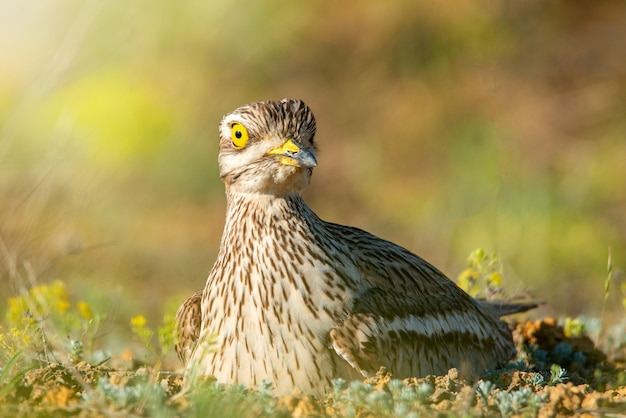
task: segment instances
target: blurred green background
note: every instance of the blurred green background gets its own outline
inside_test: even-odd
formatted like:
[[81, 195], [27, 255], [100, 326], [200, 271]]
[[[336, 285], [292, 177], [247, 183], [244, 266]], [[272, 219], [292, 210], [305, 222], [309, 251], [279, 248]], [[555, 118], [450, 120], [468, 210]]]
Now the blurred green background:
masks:
[[[101, 0], [0, 0], [0, 301], [32, 283], [61, 279], [78, 295], [125, 327], [131, 314], [143, 313], [154, 322], [203, 285], [219, 246], [225, 202], [217, 167], [217, 126], [222, 115], [245, 103], [262, 99], [303, 98], [314, 111], [318, 122], [319, 164], [305, 197], [315, 211], [325, 220], [357, 226], [400, 244], [423, 256], [453, 278], [464, 268], [467, 255], [477, 247], [498, 253], [505, 266], [505, 286], [511, 295], [528, 289], [535, 298], [546, 302], [540, 313], [599, 316], [602, 311], [609, 246], [615, 271], [626, 262], [626, 1], [395, 1], [241, 1], [113, 2]], [[606, 306], [607, 312], [622, 316], [619, 289], [613, 288]]]

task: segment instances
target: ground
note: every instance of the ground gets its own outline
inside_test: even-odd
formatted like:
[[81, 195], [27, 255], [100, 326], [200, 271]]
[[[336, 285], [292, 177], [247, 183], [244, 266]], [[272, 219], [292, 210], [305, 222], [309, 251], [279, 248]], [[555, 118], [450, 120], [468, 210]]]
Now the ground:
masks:
[[459, 415], [472, 416], [552, 416], [571, 415], [584, 416], [626, 414], [626, 381], [625, 364], [618, 360], [609, 361], [604, 353], [596, 348], [588, 336], [566, 336], [566, 332], [552, 317], [520, 323], [514, 326], [514, 335], [520, 354], [518, 360], [499, 370], [495, 370], [480, 376], [451, 369], [447, 375], [397, 380], [383, 369], [374, 377], [362, 382], [336, 381], [332, 393], [320, 400], [298, 393], [279, 398], [273, 397], [270, 386], [254, 390], [208, 382], [196, 390], [183, 390], [182, 375], [145, 366], [129, 370], [112, 369], [105, 364], [95, 365], [82, 361], [75, 364], [50, 364], [26, 371], [13, 386], [0, 389], [0, 398], [4, 398], [0, 411], [7, 416], [265, 416], [323, 417], [422, 416]]

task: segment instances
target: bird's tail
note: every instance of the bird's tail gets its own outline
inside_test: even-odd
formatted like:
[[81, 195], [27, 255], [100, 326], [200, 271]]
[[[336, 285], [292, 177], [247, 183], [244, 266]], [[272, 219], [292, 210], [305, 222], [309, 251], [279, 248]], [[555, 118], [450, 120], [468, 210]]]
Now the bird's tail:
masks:
[[484, 307], [488, 309], [492, 312], [497, 316], [500, 317], [518, 313], [526, 312], [539, 306], [539, 303], [531, 302], [515, 302], [500, 300], [489, 300], [479, 299], [478, 302]]

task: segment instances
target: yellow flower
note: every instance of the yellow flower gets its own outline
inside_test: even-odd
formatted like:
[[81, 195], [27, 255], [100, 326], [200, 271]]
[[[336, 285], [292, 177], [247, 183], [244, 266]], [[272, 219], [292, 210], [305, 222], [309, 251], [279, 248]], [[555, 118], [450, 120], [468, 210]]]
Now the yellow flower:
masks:
[[129, 321], [131, 322], [131, 326], [139, 328], [143, 327], [147, 324], [147, 320], [146, 319], [143, 315], [140, 314], [135, 316]]
[[58, 280], [57, 280], [49, 287], [49, 291], [51, 295], [57, 298], [66, 300], [69, 296], [65, 285], [62, 281]]
[[27, 329], [32, 327], [36, 325], [36, 322], [32, 315], [24, 315], [21, 320], [21, 324], [23, 329]]
[[93, 317], [93, 313], [88, 303], [87, 303], [83, 301], [79, 301], [77, 305], [78, 310], [81, 315], [84, 319], [91, 320]]
[[501, 287], [502, 285], [502, 275], [498, 272], [493, 272], [489, 274], [488, 278], [488, 282], [494, 287]]
[[67, 300], [61, 299], [56, 302], [56, 309], [59, 313], [63, 313], [67, 311], [69, 309], [70, 305], [70, 304]]
[[7, 320], [12, 323], [19, 323], [20, 319], [28, 312], [28, 307], [26, 301], [23, 297], [12, 297], [8, 299], [9, 308], [7, 312]]
[[459, 287], [472, 296], [476, 296], [479, 290], [478, 286], [476, 282], [480, 276], [480, 273], [475, 270], [471, 268], [467, 268], [459, 274], [457, 281]]
[[20, 341], [24, 344], [29, 344], [32, 340], [26, 329], [20, 329], [15, 327], [10, 329], [10, 337], [15, 341]]

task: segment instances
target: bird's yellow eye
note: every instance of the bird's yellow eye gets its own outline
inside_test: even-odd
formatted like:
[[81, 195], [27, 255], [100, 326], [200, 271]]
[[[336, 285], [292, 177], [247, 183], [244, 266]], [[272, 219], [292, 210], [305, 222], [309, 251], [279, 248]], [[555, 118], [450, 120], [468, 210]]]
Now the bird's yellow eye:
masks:
[[231, 126], [231, 136], [232, 142], [235, 148], [243, 148], [246, 144], [249, 138], [247, 130], [244, 126], [239, 123], [233, 123]]

